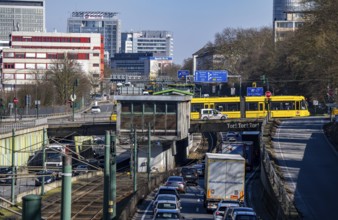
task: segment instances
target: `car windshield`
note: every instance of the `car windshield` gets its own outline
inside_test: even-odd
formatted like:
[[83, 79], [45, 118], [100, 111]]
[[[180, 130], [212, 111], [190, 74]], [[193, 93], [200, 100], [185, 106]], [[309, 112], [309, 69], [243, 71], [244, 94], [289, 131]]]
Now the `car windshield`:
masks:
[[98, 106], [92, 106], [92, 109], [100, 109], [100, 107]]

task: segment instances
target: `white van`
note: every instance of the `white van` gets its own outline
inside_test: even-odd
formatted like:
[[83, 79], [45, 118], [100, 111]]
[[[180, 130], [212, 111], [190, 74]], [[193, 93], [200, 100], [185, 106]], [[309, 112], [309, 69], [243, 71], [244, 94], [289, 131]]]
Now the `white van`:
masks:
[[201, 109], [201, 118], [199, 119], [208, 120], [215, 119], [219, 119], [224, 120], [228, 118], [229, 117], [225, 114], [222, 114], [222, 113], [215, 109]]

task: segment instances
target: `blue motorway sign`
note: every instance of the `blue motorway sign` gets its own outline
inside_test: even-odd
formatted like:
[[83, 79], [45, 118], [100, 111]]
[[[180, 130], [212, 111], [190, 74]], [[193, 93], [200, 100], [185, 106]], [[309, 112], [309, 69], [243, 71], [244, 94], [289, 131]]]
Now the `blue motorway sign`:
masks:
[[186, 78], [186, 75], [187, 77], [190, 73], [189, 70], [178, 70], [177, 75], [178, 73], [178, 78], [181, 79], [182, 78]]
[[262, 96], [263, 94], [263, 88], [261, 87], [247, 87], [247, 96]]
[[196, 70], [194, 76], [194, 81], [198, 83], [223, 83], [228, 81], [228, 71], [224, 70]]

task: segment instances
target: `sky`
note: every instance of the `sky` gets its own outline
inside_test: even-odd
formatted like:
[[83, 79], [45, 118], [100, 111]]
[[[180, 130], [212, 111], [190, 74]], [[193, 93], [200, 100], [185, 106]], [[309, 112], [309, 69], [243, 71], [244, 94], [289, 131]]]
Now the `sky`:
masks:
[[272, 0], [165, 0], [65, 0], [46, 0], [46, 27], [48, 32], [56, 31], [61, 32], [66, 32], [67, 26], [67, 20], [73, 11], [94, 11], [115, 12], [119, 13], [117, 17], [121, 20], [121, 32], [130, 31], [155, 30], [163, 30], [172, 32], [174, 41], [174, 54], [173, 59], [175, 64], [183, 64], [184, 59], [191, 58], [193, 54], [209, 42], [214, 42], [214, 37], [216, 33], [220, 33], [226, 28], [251, 28], [272, 27]]

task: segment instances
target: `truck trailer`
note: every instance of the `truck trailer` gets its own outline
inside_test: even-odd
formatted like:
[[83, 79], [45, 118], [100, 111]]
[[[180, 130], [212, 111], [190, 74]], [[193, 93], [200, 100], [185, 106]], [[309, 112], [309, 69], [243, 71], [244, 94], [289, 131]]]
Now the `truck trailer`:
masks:
[[244, 204], [245, 184], [245, 159], [241, 155], [237, 154], [206, 153], [205, 162], [205, 186], [204, 205], [208, 212], [212, 211], [216, 209], [219, 202], [223, 200], [233, 200]]

